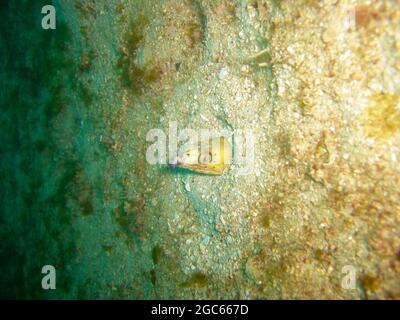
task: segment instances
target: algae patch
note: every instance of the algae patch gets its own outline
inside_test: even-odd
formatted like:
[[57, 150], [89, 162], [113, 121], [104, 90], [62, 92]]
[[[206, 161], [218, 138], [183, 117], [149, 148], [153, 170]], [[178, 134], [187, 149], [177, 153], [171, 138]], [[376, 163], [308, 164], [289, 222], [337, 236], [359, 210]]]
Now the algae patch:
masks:
[[369, 99], [369, 104], [364, 113], [364, 131], [367, 136], [370, 137], [381, 140], [386, 140], [392, 137], [398, 133], [400, 128], [400, 99], [398, 95], [383, 92], [379, 92], [372, 95]]
[[180, 286], [183, 288], [187, 288], [204, 287], [207, 285], [208, 281], [207, 276], [204, 274], [200, 272], [196, 272], [191, 275], [191, 276], [187, 281], [183, 282]]
[[159, 264], [161, 258], [163, 253], [161, 247], [158, 245], [157, 245], [153, 248], [152, 252], [152, 256], [153, 264], [155, 265]]
[[123, 85], [131, 90], [134, 95], [140, 95], [143, 91], [146, 88], [153, 83], [158, 81], [161, 76], [161, 69], [157, 66], [152, 66], [152, 64], [140, 65], [139, 62], [139, 51], [144, 44], [144, 31], [149, 23], [149, 19], [143, 14], [139, 14], [135, 19], [130, 22], [129, 29], [124, 38], [123, 39], [123, 44], [120, 50], [119, 57], [116, 66], [120, 75], [120, 78]]

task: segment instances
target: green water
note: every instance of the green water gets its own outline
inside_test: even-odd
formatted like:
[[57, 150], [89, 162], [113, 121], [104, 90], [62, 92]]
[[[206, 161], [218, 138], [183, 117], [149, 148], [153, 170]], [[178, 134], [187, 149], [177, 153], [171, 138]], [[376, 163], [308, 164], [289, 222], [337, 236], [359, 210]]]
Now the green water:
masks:
[[[107, 170], [110, 154], [103, 145], [90, 143], [89, 130], [94, 136], [105, 128], [94, 107], [89, 111], [90, 106], [95, 104], [96, 95], [88, 89], [86, 74], [91, 65], [82, 66], [78, 63], [81, 52], [85, 50], [83, 41], [73, 42], [72, 30], [65, 21], [62, 8], [56, 2], [57, 16], [57, 28], [54, 32], [41, 29], [41, 8], [49, 1], [1, 1], [1, 103], [1, 209], [0, 290], [2, 298], [100, 298], [104, 297], [149, 298], [152, 291], [150, 278], [143, 269], [143, 262], [137, 266], [132, 260], [151, 260], [150, 253], [142, 251], [143, 245], [134, 232], [127, 231], [130, 225], [121, 212], [121, 227], [116, 230], [106, 208], [99, 207], [104, 193], [103, 172]], [[57, 290], [46, 291], [41, 288], [41, 268], [48, 263], [57, 269]], [[107, 258], [107, 253], [114, 248], [114, 238], [119, 237], [135, 249], [121, 253], [117, 262]], [[117, 173], [109, 183], [115, 188], [115, 207], [121, 206], [122, 188], [121, 183], [122, 175]], [[80, 220], [90, 219], [93, 228], [82, 235], [77, 226]], [[140, 283], [139, 288], [131, 288], [131, 283]], [[117, 285], [111, 285], [113, 278]]]

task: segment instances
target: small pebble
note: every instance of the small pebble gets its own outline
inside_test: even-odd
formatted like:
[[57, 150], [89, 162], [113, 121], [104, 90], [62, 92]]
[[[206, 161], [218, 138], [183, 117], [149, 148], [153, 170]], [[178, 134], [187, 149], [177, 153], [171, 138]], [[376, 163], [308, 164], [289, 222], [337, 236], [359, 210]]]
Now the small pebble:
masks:
[[186, 191], [189, 192], [191, 191], [190, 185], [187, 181], [184, 185]]
[[225, 80], [227, 78], [228, 74], [228, 69], [225, 67], [221, 68], [221, 69], [219, 73], [219, 79], [221, 80]]

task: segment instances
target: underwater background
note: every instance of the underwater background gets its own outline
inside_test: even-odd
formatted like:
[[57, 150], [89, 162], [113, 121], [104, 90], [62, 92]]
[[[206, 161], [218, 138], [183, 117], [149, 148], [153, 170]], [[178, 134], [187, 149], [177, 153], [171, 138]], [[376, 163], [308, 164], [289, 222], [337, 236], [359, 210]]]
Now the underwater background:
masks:
[[[112, 1], [70, 0], [1, 0], [0, 11], [0, 298], [19, 299], [400, 299], [400, 95], [400, 6], [398, 1], [236, 0], [116, 0]], [[254, 166], [251, 174], [237, 175], [232, 169], [219, 176], [209, 176], [146, 162], [147, 132], [155, 127], [166, 131], [173, 120], [181, 128], [226, 130], [251, 129], [256, 135]], [[44, 265], [54, 265], [57, 275], [56, 290], [44, 290], [41, 285]], [[49, 3], [56, 8], [56, 29], [43, 30], [41, 8]], [[349, 266], [355, 270], [356, 283], [350, 289], [342, 284]]]

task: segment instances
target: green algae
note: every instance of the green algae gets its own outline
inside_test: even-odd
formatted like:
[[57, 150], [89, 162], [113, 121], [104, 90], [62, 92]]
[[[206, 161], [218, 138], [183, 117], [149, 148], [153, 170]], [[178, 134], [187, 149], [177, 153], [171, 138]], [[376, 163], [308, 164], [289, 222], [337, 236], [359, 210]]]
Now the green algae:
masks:
[[105, 254], [110, 255], [112, 251], [113, 247], [112, 245], [102, 244], [102, 249], [107, 253]]
[[156, 284], [156, 278], [157, 280], [156, 272], [153, 268], [150, 272], [150, 279], [153, 286], [157, 285]]
[[156, 265], [160, 263], [161, 258], [163, 254], [163, 252], [160, 246], [158, 245], [157, 245], [153, 247], [152, 252], [152, 260], [154, 265]]
[[83, 73], [87, 72], [91, 69], [93, 62], [93, 61], [96, 57], [96, 55], [94, 51], [92, 50], [87, 51], [89, 52], [85, 52], [81, 55], [80, 59], [79, 70]]
[[267, 212], [263, 212], [262, 216], [261, 217], [261, 224], [263, 228], [268, 229], [270, 227], [271, 221], [270, 216], [269, 218], [269, 213]]
[[85, 82], [81, 82], [79, 86], [80, 95], [82, 100], [85, 107], [89, 107], [93, 102], [95, 97], [93, 93], [92, 92], [90, 84]]
[[204, 273], [200, 272], [194, 272], [188, 280], [180, 284], [180, 287], [185, 288], [194, 288], [198, 287], [200, 288], [205, 287], [208, 283], [208, 278]]
[[118, 59], [116, 63], [116, 69], [119, 74], [121, 82], [124, 87], [129, 88], [133, 95], [137, 96], [139, 95], [152, 84], [160, 80], [162, 74], [159, 66], [148, 63], [144, 65], [139, 65], [138, 60], [138, 54], [139, 50], [144, 44], [144, 33], [149, 23], [148, 17], [142, 13], [140, 13], [130, 21], [128, 30], [122, 40], [122, 46], [120, 50]]
[[94, 4], [89, 1], [79, 1], [79, 0], [75, 2], [75, 5], [74, 5], [82, 20], [95, 19], [96, 19], [98, 14], [97, 15], [96, 7]]
[[202, 39], [201, 25], [196, 21], [192, 21], [187, 24], [183, 33], [187, 36], [189, 40], [189, 47], [192, 49], [196, 47], [197, 45], [201, 43]]

